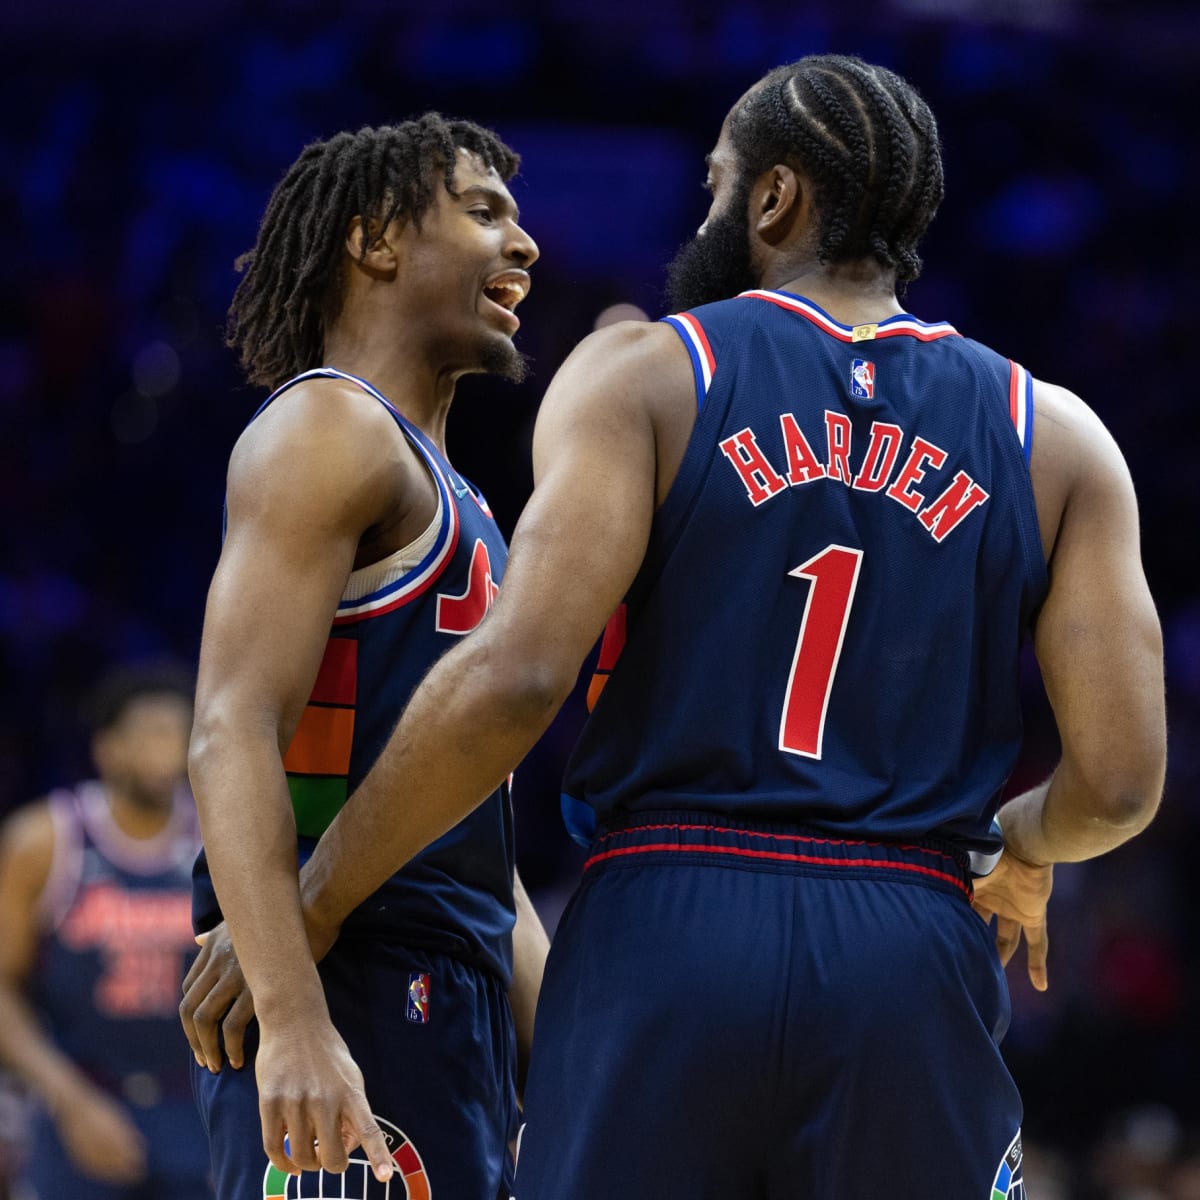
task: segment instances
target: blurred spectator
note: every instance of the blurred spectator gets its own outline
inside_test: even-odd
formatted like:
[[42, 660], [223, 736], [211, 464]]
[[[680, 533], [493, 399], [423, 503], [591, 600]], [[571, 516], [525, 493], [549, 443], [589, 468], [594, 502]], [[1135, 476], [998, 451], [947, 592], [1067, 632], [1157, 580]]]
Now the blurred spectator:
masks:
[[92, 751], [99, 778], [60, 790], [12, 815], [0, 833], [0, 1059], [42, 1101], [21, 1175], [36, 1200], [138, 1200], [162, 1194], [199, 1200], [209, 1197], [207, 1147], [191, 1097], [186, 1046], [177, 1017], [183, 972], [191, 954], [190, 867], [199, 846], [194, 807], [183, 783], [191, 715], [191, 678], [177, 668], [127, 668], [109, 677], [95, 694]]

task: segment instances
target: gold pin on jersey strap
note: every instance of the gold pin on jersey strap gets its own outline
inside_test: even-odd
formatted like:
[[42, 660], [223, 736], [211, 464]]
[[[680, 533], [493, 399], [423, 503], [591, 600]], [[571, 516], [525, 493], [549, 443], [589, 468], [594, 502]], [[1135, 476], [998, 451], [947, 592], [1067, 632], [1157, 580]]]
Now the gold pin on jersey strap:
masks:
[[857, 342], [875, 339], [878, 326], [876, 322], [854, 326], [852, 332], [852, 342]]

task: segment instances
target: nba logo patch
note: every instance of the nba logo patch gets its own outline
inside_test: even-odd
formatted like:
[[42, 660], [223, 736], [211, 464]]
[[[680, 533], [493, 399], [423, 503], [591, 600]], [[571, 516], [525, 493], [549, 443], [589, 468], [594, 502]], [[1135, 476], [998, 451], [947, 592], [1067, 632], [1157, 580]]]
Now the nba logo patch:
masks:
[[872, 361], [855, 358], [852, 363], [850, 382], [851, 393], [855, 398], [870, 399], [874, 397], [875, 389], [875, 366]]
[[414, 972], [410, 974], [408, 989], [406, 1012], [407, 1019], [411, 1022], [426, 1024], [429, 1019], [429, 974], [422, 972]]

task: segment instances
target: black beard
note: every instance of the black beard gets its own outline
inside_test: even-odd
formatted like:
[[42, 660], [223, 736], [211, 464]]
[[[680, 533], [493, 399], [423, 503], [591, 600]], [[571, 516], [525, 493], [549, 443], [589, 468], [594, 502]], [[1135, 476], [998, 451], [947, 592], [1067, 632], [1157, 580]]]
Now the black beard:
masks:
[[747, 194], [740, 199], [735, 195], [728, 211], [708, 220], [704, 230], [683, 246], [667, 268], [667, 295], [669, 311], [676, 312], [723, 300], [759, 286], [751, 261], [751, 250], [746, 216]]
[[489, 339], [480, 356], [480, 369], [487, 374], [497, 376], [515, 384], [523, 383], [528, 373], [529, 359], [518, 350], [510, 340]]

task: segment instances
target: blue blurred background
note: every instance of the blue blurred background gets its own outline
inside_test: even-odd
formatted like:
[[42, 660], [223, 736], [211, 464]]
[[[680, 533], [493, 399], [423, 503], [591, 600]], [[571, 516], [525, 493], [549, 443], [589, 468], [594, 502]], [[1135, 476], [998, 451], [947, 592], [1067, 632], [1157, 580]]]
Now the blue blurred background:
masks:
[[[1200, 855], [1200, 616], [1196, 386], [1189, 369], [1199, 297], [1200, 9], [1188, 0], [864, 0], [859, 4], [733, 0], [481, 3], [287, 2], [12, 0], [0, 10], [0, 454], [0, 505], [0, 812], [89, 771], [78, 701], [107, 663], [168, 653], [195, 660], [207, 584], [218, 552], [224, 469], [231, 444], [261, 397], [242, 384], [220, 334], [238, 254], [250, 246], [270, 188], [309, 139], [434, 108], [494, 126], [525, 158], [514, 192], [542, 254], [519, 337], [535, 368], [523, 387], [468, 380], [451, 417], [450, 452], [510, 531], [531, 486], [529, 442], [537, 402], [556, 366], [608, 305], [629, 300], [658, 315], [664, 264], [704, 216], [703, 159], [730, 104], [767, 68], [814, 51], [855, 52], [901, 71], [925, 93], [942, 123], [948, 198], [926, 244], [927, 273], [908, 291], [907, 306], [925, 320], [943, 319], [1085, 397], [1115, 433], [1129, 460], [1142, 504], [1145, 563], [1166, 631], [1172, 754], [1166, 802], [1152, 831], [1106, 861], [1060, 870], [1052, 912], [1051, 992], [1037, 996], [1013, 967], [1014, 1023], [1005, 1049], [1026, 1097], [1032, 1192], [1039, 1197], [1190, 1200], [1200, 1197], [1200, 914], [1191, 883]], [[581, 861], [558, 825], [558, 772], [582, 713], [574, 700], [518, 777], [519, 865], [552, 925]], [[1028, 747], [1012, 786], [1034, 783], [1055, 761], [1053, 725], [1032, 665], [1028, 668]]]

